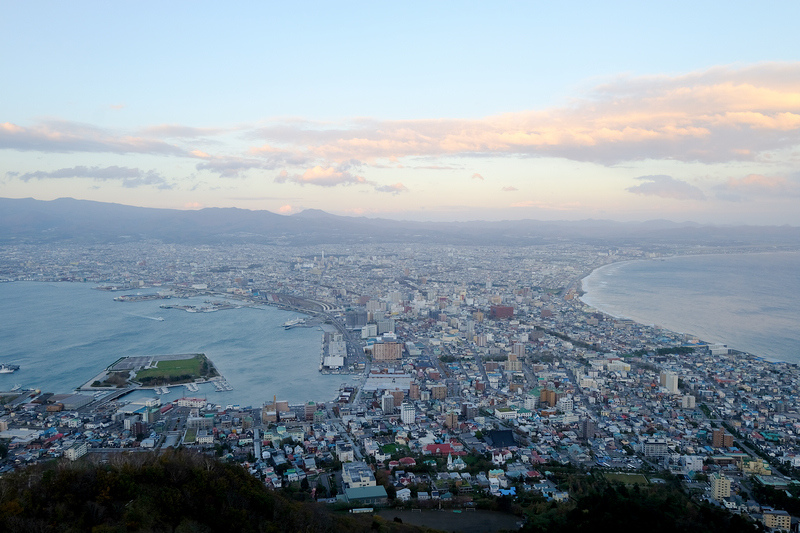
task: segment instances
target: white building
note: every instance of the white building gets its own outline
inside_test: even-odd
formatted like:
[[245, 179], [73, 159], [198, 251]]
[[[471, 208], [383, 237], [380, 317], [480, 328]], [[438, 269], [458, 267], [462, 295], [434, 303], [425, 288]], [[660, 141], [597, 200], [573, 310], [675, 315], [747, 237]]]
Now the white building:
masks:
[[678, 385], [678, 376], [675, 372], [669, 371], [662, 371], [660, 375], [660, 382], [661, 386], [665, 388], [669, 393], [676, 394], [679, 392]]
[[88, 451], [88, 445], [84, 442], [79, 442], [81, 443], [76, 443], [71, 446], [64, 452], [64, 456], [68, 459], [72, 461], [76, 460], [81, 457], [85, 455]]
[[413, 404], [407, 402], [403, 402], [401, 408], [401, 419], [404, 424], [413, 424], [415, 421], [415, 409]]
[[376, 481], [372, 472], [368, 465], [364, 461], [353, 462], [342, 464], [342, 480], [346, 488], [355, 488], [372, 486], [376, 486]]

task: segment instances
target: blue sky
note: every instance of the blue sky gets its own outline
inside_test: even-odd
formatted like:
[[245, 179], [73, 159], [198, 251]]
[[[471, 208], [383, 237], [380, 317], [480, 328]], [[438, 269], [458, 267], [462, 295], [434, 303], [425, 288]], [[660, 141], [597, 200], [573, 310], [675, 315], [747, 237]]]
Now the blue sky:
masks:
[[51, 199], [63, 196], [154, 207], [185, 208], [228, 206], [288, 213], [312, 207], [339, 214], [441, 220], [537, 218], [642, 220], [658, 218], [707, 222], [799, 225], [800, 177], [800, 45], [795, 26], [800, 9], [795, 2], [752, 3], [734, 2], [649, 4], [640, 2], [504, 3], [427, 2], [393, 3], [243, 3], [232, 6], [200, 2], [72, 3], [2, 3], [0, 9], [0, 196]]

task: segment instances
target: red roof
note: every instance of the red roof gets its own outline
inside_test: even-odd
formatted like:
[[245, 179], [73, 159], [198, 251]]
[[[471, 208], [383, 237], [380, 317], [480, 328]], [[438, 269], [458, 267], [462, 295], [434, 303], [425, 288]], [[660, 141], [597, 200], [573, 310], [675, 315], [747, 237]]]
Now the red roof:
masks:
[[454, 450], [452, 446], [448, 443], [444, 443], [442, 444], [430, 444], [425, 446], [424, 451], [436, 455], [444, 455], [451, 454], [455, 456], [466, 455], [466, 452]]

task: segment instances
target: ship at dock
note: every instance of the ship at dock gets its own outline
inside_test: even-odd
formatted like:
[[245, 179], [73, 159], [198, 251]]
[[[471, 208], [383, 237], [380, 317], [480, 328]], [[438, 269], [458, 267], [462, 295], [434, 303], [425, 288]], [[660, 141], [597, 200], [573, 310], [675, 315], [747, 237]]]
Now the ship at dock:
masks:
[[296, 327], [305, 325], [305, 319], [303, 318], [295, 318], [284, 323], [283, 325], [284, 329], [290, 329]]

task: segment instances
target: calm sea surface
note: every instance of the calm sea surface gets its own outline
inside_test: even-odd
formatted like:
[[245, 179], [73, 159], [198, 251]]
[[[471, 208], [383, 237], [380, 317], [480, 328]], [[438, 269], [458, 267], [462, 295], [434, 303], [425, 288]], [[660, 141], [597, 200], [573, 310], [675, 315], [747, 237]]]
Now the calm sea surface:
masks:
[[731, 348], [774, 360], [800, 363], [800, 253], [779, 253], [693, 256], [618, 263], [600, 268], [583, 280], [584, 302], [613, 316], [629, 318], [641, 323], [657, 325], [676, 332], [692, 334], [705, 341], [725, 343]]
[[[182, 396], [205, 397], [211, 403], [260, 406], [275, 395], [292, 403], [300, 403], [307, 400], [328, 401], [334, 399], [339, 386], [348, 376], [321, 375], [318, 371], [322, 337], [321, 330], [309, 328], [282, 329], [283, 322], [300, 315], [271, 308], [240, 308], [200, 314], [159, 308], [165, 300], [138, 302], [114, 302], [113, 297], [136, 292], [106, 292], [94, 290], [89, 283], [0, 283], [0, 363], [18, 364], [21, 369], [12, 374], [0, 374], [0, 390], [8, 390], [15, 384], [57, 393], [68, 392], [88, 381], [120, 357], [127, 356], [202, 352], [208, 356], [235, 390], [217, 393], [212, 385], [202, 385], [199, 393], [190, 393], [182, 386], [177, 386], [164, 398], [174, 399]], [[173, 299], [165, 302], [176, 304], [202, 305], [206, 297], [185, 300]], [[140, 391], [128, 397], [153, 396], [152, 392]], [[154, 293], [153, 289], [142, 289], [142, 294]]]

